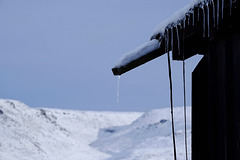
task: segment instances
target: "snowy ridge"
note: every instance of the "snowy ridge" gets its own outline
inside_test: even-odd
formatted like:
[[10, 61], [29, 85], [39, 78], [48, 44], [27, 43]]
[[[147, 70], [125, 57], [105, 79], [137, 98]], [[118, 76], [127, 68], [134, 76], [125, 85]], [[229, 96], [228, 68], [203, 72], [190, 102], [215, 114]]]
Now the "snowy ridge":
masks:
[[[91, 144], [92, 146], [97, 148], [101, 151], [113, 155], [107, 160], [159, 160], [157, 159], [166, 160], [173, 160], [172, 136], [171, 132], [170, 109], [158, 109], [146, 113], [129, 125], [127, 125], [102, 129], [99, 134], [98, 140]], [[184, 139], [184, 131], [183, 108], [181, 107], [174, 109], [175, 113], [175, 123], [176, 135], [177, 151], [177, 155], [179, 160], [185, 160]], [[187, 123], [188, 141], [188, 152], [190, 155], [190, 139], [191, 135], [190, 128], [190, 123]], [[190, 107], [187, 108], [188, 115], [190, 115], [190, 111]], [[190, 116], [186, 119], [190, 122]]]
[[64, 160], [98, 160], [107, 158], [109, 155], [101, 152], [89, 146], [90, 143], [94, 141], [97, 137], [98, 132], [100, 128], [104, 128], [112, 126], [123, 125], [127, 125], [141, 115], [141, 113], [125, 113], [109, 112], [75, 111], [52, 109], [33, 109], [20, 102], [11, 100], [0, 100], [0, 125], [1, 123], [0, 132], [0, 160]]
[[[41, 108], [37, 109], [31, 108], [20, 102], [11, 100], [0, 100], [0, 121], [1, 125], [0, 130], [0, 160], [28, 160], [32, 159], [37, 160], [110, 160], [165, 160], [172, 159], [172, 142], [170, 116], [170, 109], [159, 109], [144, 113], [105, 112], [83, 111], [77, 111]], [[179, 107], [174, 109], [178, 159], [184, 159], [184, 133], [183, 108]], [[188, 124], [188, 141], [190, 147], [190, 124]], [[188, 115], [190, 115], [190, 108], [188, 108]], [[190, 116], [187, 116], [188, 120], [190, 120]]]

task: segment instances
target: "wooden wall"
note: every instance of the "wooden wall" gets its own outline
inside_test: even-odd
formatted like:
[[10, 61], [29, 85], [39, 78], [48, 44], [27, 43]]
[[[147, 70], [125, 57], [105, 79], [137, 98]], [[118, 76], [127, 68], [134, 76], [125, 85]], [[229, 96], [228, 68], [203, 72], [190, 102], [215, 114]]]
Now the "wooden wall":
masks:
[[193, 160], [240, 160], [240, 38], [239, 25], [235, 25], [221, 34], [217, 35], [213, 40], [209, 41], [208, 47], [208, 51], [205, 55], [192, 74], [192, 152]]

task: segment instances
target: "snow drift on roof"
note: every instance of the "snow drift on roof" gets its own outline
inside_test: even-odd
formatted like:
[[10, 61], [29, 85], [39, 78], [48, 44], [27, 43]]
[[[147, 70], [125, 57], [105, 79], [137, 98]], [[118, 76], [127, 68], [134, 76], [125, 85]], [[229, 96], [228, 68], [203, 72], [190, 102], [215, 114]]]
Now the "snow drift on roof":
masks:
[[159, 48], [160, 46], [160, 44], [158, 40], [154, 39], [150, 41], [145, 43], [134, 50], [124, 55], [115, 66], [115, 67], [119, 68], [118, 67], [126, 65], [131, 62], [151, 52]]
[[152, 35], [152, 37], [154, 37], [159, 34], [163, 35], [165, 31], [166, 28], [170, 28], [182, 23], [181, 22], [185, 19], [185, 18], [187, 14], [193, 13], [194, 10], [193, 10], [195, 6], [201, 6], [214, 0], [194, 0], [191, 2], [186, 6], [180, 10], [176, 12], [168, 19], [164, 21], [157, 26], [156, 26]]
[[[185, 18], [186, 14], [189, 14], [193, 12], [194, 5], [195, 6], [201, 6], [205, 4], [206, 3], [208, 3], [213, 0], [193, 0], [191, 3], [179, 11], [177, 12], [171, 17], [158, 25], [155, 29], [152, 37], [157, 37], [155, 36], [159, 34], [163, 35], [165, 31], [166, 28], [170, 28], [175, 26], [181, 23], [184, 18]], [[153, 39], [149, 42], [147, 42], [134, 50], [124, 55], [118, 62], [114, 67], [117, 68], [121, 68], [119, 67], [124, 66], [135, 60], [159, 48], [160, 47], [160, 43], [156, 39], [152, 38]]]

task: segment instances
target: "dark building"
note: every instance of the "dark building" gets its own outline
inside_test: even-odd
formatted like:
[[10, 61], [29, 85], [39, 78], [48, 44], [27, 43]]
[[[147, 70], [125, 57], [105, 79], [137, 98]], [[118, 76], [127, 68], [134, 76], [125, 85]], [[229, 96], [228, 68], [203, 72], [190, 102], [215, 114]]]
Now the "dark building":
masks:
[[[120, 75], [151, 60], [160, 56], [172, 50], [173, 60], [184, 60], [191, 57], [196, 54], [202, 54], [204, 56], [195, 69], [192, 74], [192, 160], [240, 160], [240, 24], [238, 21], [240, 18], [240, 0], [201, 0], [190, 7], [185, 13], [182, 19], [178, 19], [162, 28], [163, 32], [156, 33], [151, 38], [151, 42], [158, 40], [160, 46], [149, 49], [145, 49], [145, 53], [138, 56], [128, 57], [128, 60], [112, 69], [114, 75]], [[150, 43], [142, 47], [149, 48]]]

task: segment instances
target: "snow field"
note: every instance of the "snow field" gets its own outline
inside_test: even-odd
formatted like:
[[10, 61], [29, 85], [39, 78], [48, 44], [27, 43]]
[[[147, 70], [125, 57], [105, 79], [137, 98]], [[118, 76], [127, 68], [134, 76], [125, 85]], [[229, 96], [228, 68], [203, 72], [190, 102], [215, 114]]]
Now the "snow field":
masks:
[[[90, 160], [169, 160], [173, 160], [173, 152], [171, 128], [170, 112], [169, 108], [153, 110], [145, 113], [113, 112], [79, 111], [39, 108], [31, 108], [20, 102], [12, 100], [0, 100], [0, 160], [27, 160], [31, 159], [38, 160]], [[184, 144], [184, 132], [183, 107], [174, 108], [177, 151], [178, 160], [183, 160], [185, 155]], [[188, 152], [190, 155], [190, 123], [187, 124], [188, 136]], [[190, 120], [190, 107], [188, 107], [188, 123]]]
[[28, 159], [41, 160], [47, 159], [50, 160], [60, 160], [64, 159], [75, 160], [94, 160], [103, 159], [110, 156], [109, 155], [101, 152], [89, 146], [90, 143], [96, 139], [100, 128], [105, 128], [110, 126], [123, 125], [127, 125], [137, 118], [142, 113], [125, 113], [82, 111], [75, 111], [52, 109], [33, 109], [20, 102], [11, 100], [0, 100], [0, 109], [3, 113], [0, 116], [0, 160], [30, 160]]

